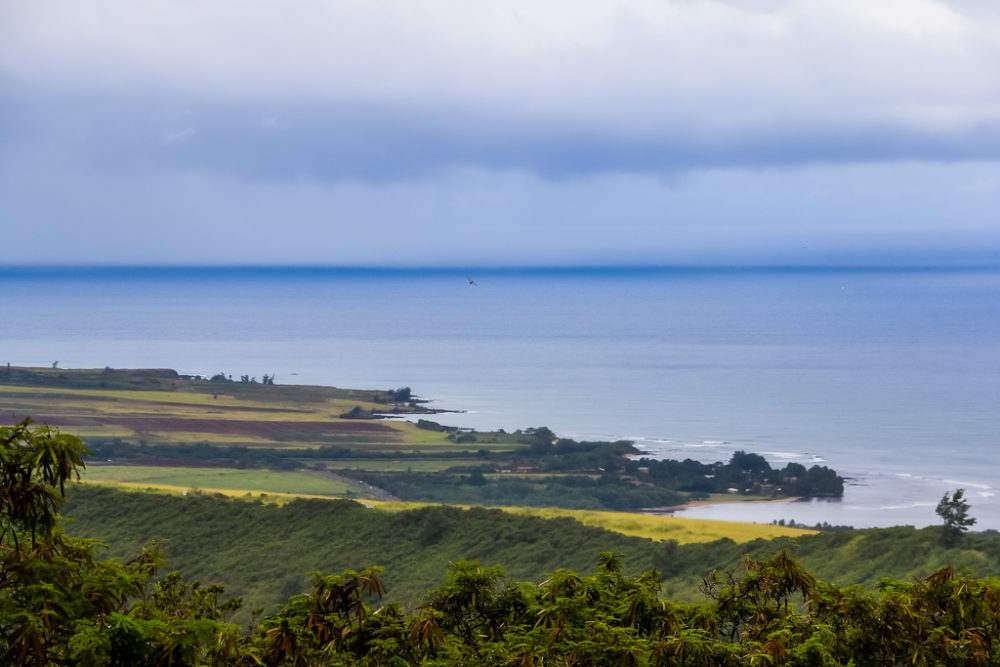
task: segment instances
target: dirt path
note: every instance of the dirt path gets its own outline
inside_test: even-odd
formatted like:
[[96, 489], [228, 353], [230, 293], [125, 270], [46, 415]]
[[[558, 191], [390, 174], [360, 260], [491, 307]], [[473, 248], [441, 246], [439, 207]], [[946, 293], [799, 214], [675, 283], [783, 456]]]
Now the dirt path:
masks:
[[307, 469], [303, 472], [326, 479], [339, 482], [354, 488], [358, 489], [359, 492], [372, 497], [376, 500], [387, 502], [399, 502], [400, 499], [380, 488], [372, 486], [364, 482], [348, 477], [340, 475], [329, 470], [311, 470]]

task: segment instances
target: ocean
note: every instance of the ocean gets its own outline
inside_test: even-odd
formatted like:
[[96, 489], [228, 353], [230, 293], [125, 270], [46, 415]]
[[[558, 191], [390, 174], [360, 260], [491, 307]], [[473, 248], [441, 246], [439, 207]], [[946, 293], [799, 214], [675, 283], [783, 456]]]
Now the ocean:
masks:
[[938, 523], [933, 509], [944, 492], [965, 487], [980, 529], [1000, 529], [1000, 458], [997, 453], [1000, 394], [1000, 269], [711, 269], [576, 269], [475, 271], [286, 269], [5, 269], [0, 271], [0, 363], [65, 367], [169, 367], [188, 374], [276, 375], [276, 382], [367, 388], [410, 387], [432, 407], [459, 411], [438, 419], [458, 426], [513, 429], [545, 425], [564, 436], [582, 439], [631, 439], [655, 457], [727, 460], [738, 449], [760, 453], [778, 466], [790, 461], [831, 466], [849, 480], [843, 500], [703, 506], [681, 511], [677, 515], [765, 522], [781, 519], [862, 527]]

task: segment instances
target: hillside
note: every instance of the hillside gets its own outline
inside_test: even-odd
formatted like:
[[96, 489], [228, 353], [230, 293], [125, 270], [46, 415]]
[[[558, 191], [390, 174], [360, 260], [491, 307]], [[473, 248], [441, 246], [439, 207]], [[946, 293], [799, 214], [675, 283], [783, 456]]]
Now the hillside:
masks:
[[625, 536], [564, 518], [546, 519], [478, 508], [429, 507], [401, 512], [383, 512], [350, 501], [299, 500], [283, 505], [195, 494], [183, 497], [73, 485], [63, 514], [75, 520], [67, 526], [69, 534], [92, 537], [110, 545], [110, 555], [129, 556], [150, 540], [167, 540], [171, 564], [191, 578], [224, 584], [229, 592], [246, 597], [246, 609], [273, 604], [304, 590], [308, 571], [331, 573], [377, 565], [386, 566], [387, 597], [411, 607], [440, 580], [449, 563], [459, 559], [478, 560], [488, 565], [501, 565], [512, 579], [540, 581], [557, 568], [591, 571], [600, 551], [623, 553], [625, 572], [635, 574], [652, 568], [663, 574], [663, 597], [693, 601], [701, 599], [702, 578], [711, 573], [736, 571], [745, 555], [764, 557], [788, 548], [817, 577], [837, 584], [873, 587], [885, 576], [907, 580], [928, 575], [946, 565], [969, 568], [976, 576], [1000, 575], [1000, 538], [992, 534], [969, 534], [956, 549], [939, 546], [939, 529], [896, 528], [849, 531], [740, 543], [725, 539], [707, 543], [683, 544]]
[[[1000, 589], [995, 578], [972, 579], [966, 570], [971, 562], [992, 572], [999, 553], [997, 535], [955, 536], [959, 549], [942, 549], [943, 530], [847, 531], [741, 544], [729, 540], [685, 545], [624, 536], [563, 518], [549, 519], [480, 508], [433, 507], [387, 512], [346, 500], [300, 499], [278, 504], [193, 493], [179, 496], [70, 484], [73, 537], [63, 532], [64, 488], [83, 464], [84, 443], [74, 436], [24, 423], [0, 429], [0, 564], [5, 584], [0, 589], [0, 663], [26, 665], [181, 665], [223, 667], [466, 665], [734, 665], [788, 664], [793, 667], [995, 664], [1000, 652]], [[594, 575], [578, 574], [564, 566], [601, 547]], [[876, 590], [834, 584], [829, 579], [871, 576], [875, 567], [880, 579]], [[172, 538], [179, 571], [167, 572], [163, 549], [149, 539]], [[837, 569], [823, 581], [807, 568], [816, 557]], [[337, 567], [338, 562], [382, 562], [394, 572], [391, 584], [383, 566]], [[103, 537], [123, 557], [107, 560], [94, 537]], [[448, 566], [429, 589], [420, 585], [443, 560]], [[622, 558], [651, 562], [656, 569], [623, 568]], [[908, 580], [885, 578], [904, 562]], [[699, 603], [677, 602], [697, 596], [684, 593], [694, 587], [706, 597]], [[918, 571], [939, 558], [947, 564], [931, 573]], [[387, 584], [397, 590], [398, 603], [386, 604]], [[462, 552], [485, 553], [483, 559], [465, 560]], [[494, 560], [513, 562], [507, 573]], [[247, 606], [233, 593], [247, 592]], [[297, 575], [303, 565], [316, 571]]]

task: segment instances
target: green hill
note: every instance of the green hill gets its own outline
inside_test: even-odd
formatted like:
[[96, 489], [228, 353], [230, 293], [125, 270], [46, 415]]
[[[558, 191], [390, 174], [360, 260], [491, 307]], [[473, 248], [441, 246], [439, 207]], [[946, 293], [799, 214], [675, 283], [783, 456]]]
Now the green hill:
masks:
[[[69, 512], [83, 538], [65, 536], [57, 511], [64, 506], [63, 489], [83, 463], [81, 439], [25, 424], [0, 428], [0, 627], [0, 663], [24, 665], [188, 665], [200, 667], [398, 666], [623, 665], [703, 665], [819, 667], [900, 665], [990, 665], [1000, 657], [1000, 579], [974, 579], [948, 566], [931, 573], [917, 571], [938, 559], [996, 570], [997, 535], [957, 536], [960, 549], [943, 550], [945, 531], [901, 529], [803, 536], [795, 546], [787, 540], [678, 544], [626, 537], [573, 522], [485, 510], [432, 507], [388, 514], [350, 501], [317, 499], [271, 505], [204, 495], [172, 496], [76, 486]], [[176, 562], [190, 576], [217, 580], [250, 594], [251, 606], [294, 594], [265, 617], [249, 614], [243, 627], [230, 622], [241, 601], [225, 599], [223, 589], [164, 572], [163, 549], [138, 547], [154, 536], [174, 537]], [[696, 605], [664, 599], [660, 572], [633, 573], [641, 559], [652, 561], [671, 581], [701, 582], [707, 599]], [[879, 575], [877, 590], [838, 586], [817, 578], [805, 568], [819, 558], [828, 579]], [[581, 575], [564, 568], [600, 544], [595, 575]], [[479, 551], [515, 564], [505, 576], [501, 566], [458, 558], [462, 551]], [[117, 561], [102, 559], [92, 536], [102, 537], [130, 558]], [[382, 581], [382, 566], [338, 571], [337, 562], [385, 562], [395, 579]], [[420, 590], [431, 569], [439, 560], [452, 561], [434, 586]], [[916, 580], [884, 579], [902, 564]], [[294, 573], [304, 564], [320, 568], [303, 583]], [[386, 583], [395, 587], [402, 604], [385, 604]], [[736, 556], [772, 552], [783, 544], [788, 547], [764, 559]], [[622, 555], [633, 558], [632, 572], [622, 569]], [[514, 568], [548, 574], [520, 576]], [[787, 553], [793, 546], [806, 565]]]
[[377, 565], [386, 567], [387, 597], [413, 609], [428, 590], [440, 584], [449, 562], [462, 559], [482, 561], [484, 565], [501, 565], [512, 580], [540, 581], [558, 568], [590, 572], [601, 551], [623, 553], [625, 573], [636, 574], [653, 568], [663, 574], [663, 597], [692, 601], [700, 601], [703, 578], [713, 572], [738, 571], [745, 556], [763, 558], [786, 548], [816, 577], [835, 584], [874, 587], [884, 576], [906, 580], [926, 576], [946, 565], [968, 569], [977, 576], [1000, 575], [1000, 538], [994, 534], [968, 534], [955, 549], [940, 547], [940, 528], [915, 529], [907, 527], [839, 532], [738, 544], [728, 539], [689, 545], [631, 537], [565, 519], [544, 519], [479, 508], [428, 507], [404, 512], [383, 512], [347, 500], [297, 500], [282, 506], [196, 493], [183, 497], [74, 485], [62, 514], [75, 520], [66, 527], [71, 535], [92, 537], [109, 545], [109, 556], [130, 556], [151, 540], [167, 541], [171, 565], [191, 579], [223, 584], [229, 593], [245, 597], [244, 616], [253, 608], [279, 603], [307, 588], [307, 571], [331, 573]]

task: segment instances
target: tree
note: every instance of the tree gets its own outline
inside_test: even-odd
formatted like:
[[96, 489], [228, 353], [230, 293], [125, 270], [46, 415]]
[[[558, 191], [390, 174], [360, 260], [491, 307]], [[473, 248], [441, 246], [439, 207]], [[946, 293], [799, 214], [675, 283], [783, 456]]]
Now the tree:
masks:
[[959, 488], [951, 496], [946, 492], [937, 506], [935, 511], [942, 519], [944, 523], [942, 534], [942, 543], [946, 546], [953, 546], [968, 529], [968, 527], [976, 523], [976, 519], [969, 516], [970, 504], [964, 500], [965, 489]]
[[771, 467], [763, 456], [753, 453], [747, 453], [742, 450], [736, 450], [733, 454], [728, 464], [744, 471], [763, 474], [771, 471]]
[[525, 434], [531, 437], [530, 446], [532, 453], [539, 455], [547, 455], [551, 453], [554, 445], [558, 438], [553, 431], [547, 427], [541, 426], [542, 427], [530, 428], [525, 431]]
[[411, 388], [407, 386], [407, 387], [398, 388], [394, 390], [389, 390], [390, 397], [393, 402], [402, 403], [409, 402], [412, 398], [412, 392]]
[[92, 540], [69, 538], [61, 530], [58, 509], [63, 503], [65, 486], [84, 467], [83, 454], [90, 454], [80, 439], [46, 427], [32, 428], [28, 418], [15, 426], [0, 427], [0, 644], [0, 663], [46, 667], [60, 665], [212, 665], [237, 664], [239, 629], [225, 620], [240, 604], [238, 600], [219, 603], [222, 588], [182, 584], [179, 577], [167, 578], [149, 595], [149, 587], [163, 559], [162, 551], [153, 545], [128, 562], [100, 561], [93, 556], [98, 545]]

